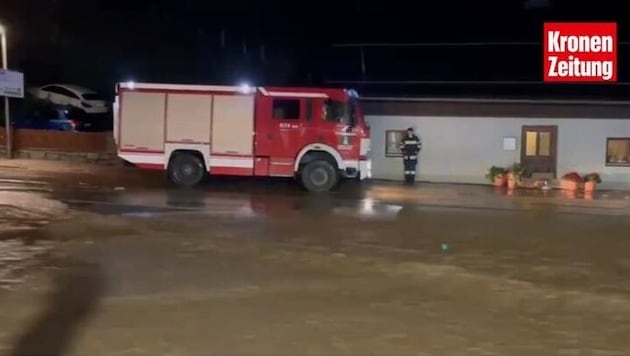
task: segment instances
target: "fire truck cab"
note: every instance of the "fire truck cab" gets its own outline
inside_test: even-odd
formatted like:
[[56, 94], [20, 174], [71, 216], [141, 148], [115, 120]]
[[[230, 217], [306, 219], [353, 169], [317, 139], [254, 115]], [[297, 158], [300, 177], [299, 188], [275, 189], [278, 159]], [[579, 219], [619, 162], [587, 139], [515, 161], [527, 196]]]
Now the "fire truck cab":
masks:
[[118, 83], [115, 103], [114, 137], [118, 147], [118, 156], [140, 168], [166, 170], [170, 180], [179, 185], [190, 186], [198, 184], [206, 174], [244, 176], [295, 177], [308, 191], [321, 192], [330, 190], [343, 178], [364, 179], [370, 177], [370, 133], [359, 104], [358, 95], [352, 90], [336, 89], [233, 86], [179, 85], [178, 84]]

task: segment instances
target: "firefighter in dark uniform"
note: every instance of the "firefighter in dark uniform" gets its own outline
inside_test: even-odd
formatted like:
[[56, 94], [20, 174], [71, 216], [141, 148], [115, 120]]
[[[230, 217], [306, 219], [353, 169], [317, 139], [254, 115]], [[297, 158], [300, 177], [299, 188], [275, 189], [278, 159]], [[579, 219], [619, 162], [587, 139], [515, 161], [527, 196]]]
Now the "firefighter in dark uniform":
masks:
[[421, 141], [414, 133], [413, 128], [408, 128], [405, 136], [400, 143], [400, 147], [403, 158], [404, 168], [405, 182], [409, 184], [414, 184], [416, 181], [416, 168], [418, 161], [418, 155], [422, 147]]

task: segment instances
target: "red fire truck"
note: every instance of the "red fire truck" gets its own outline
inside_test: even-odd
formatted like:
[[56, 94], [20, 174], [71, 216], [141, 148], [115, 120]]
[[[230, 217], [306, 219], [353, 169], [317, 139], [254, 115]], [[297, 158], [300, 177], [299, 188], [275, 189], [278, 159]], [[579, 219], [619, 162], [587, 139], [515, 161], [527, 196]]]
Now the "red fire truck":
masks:
[[140, 168], [165, 170], [172, 181], [178, 185], [191, 186], [200, 182], [207, 173], [215, 175], [287, 177], [296, 177], [307, 190], [315, 192], [329, 191], [343, 178], [363, 179], [370, 176], [371, 165], [368, 157], [370, 148], [370, 133], [359, 104], [357, 94], [353, 90], [305, 88], [185, 85], [141, 83], [118, 83], [115, 106], [114, 135], [120, 157]]

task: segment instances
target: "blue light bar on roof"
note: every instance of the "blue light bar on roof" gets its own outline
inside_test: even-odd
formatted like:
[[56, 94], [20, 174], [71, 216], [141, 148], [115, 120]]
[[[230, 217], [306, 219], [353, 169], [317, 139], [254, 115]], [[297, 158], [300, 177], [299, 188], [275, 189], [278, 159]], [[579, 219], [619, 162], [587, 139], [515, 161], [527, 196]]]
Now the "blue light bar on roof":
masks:
[[347, 89], [346, 91], [348, 96], [358, 98], [359, 96], [358, 92], [356, 90], [352, 89]]

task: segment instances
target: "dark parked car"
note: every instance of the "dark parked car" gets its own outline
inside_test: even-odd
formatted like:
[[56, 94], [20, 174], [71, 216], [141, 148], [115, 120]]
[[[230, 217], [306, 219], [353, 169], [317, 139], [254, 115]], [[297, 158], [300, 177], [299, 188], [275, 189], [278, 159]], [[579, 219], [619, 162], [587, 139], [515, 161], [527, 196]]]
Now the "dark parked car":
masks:
[[112, 129], [112, 119], [107, 113], [103, 114], [88, 114], [79, 109], [68, 107], [63, 107], [41, 101], [32, 102], [24, 101], [12, 120], [12, 126], [17, 129], [33, 129], [46, 130], [69, 131], [108, 131]]

